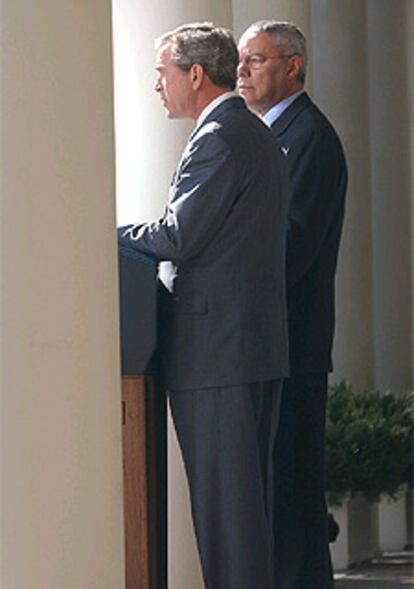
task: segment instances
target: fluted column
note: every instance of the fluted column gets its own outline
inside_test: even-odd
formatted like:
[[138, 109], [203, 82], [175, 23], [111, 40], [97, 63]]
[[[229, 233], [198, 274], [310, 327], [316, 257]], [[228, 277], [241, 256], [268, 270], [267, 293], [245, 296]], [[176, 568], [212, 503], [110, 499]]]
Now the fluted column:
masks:
[[[158, 97], [153, 90], [154, 80], [154, 40], [165, 32], [187, 22], [208, 20], [223, 26], [231, 27], [231, 0], [175, 0], [167, 3], [159, 1], [138, 4], [135, 0], [119, 0], [113, 2], [115, 79], [115, 106], [117, 161], [117, 208], [119, 224], [153, 219], [160, 214], [167, 199], [169, 183], [192, 125], [189, 121], [168, 121]], [[169, 589], [203, 589], [203, 585], [191, 519], [188, 493], [183, 466], [170, 416], [168, 426], [168, 567]]]
[[407, 40], [404, 34], [395, 35], [395, 31], [404, 31], [406, 12], [404, 3], [399, 2], [391, 4], [385, 0], [367, 0], [368, 41], [370, 140], [372, 195], [373, 259], [374, 330], [375, 344], [375, 384], [381, 390], [391, 389], [395, 391], [407, 389], [411, 383], [411, 348], [412, 344], [411, 309], [412, 294], [411, 281], [410, 173], [409, 114], [407, 71]]
[[372, 288], [371, 205], [369, 114], [366, 20], [365, 3], [346, 0], [339, 2], [330, 2], [326, 0], [312, 0], [313, 88], [316, 101], [334, 124], [344, 144], [349, 170], [349, 182], [344, 230], [340, 254], [337, 281], [337, 316], [334, 352], [334, 381], [344, 378], [350, 381], [357, 387], [371, 387], [374, 383], [373, 304]]
[[1, 214], [0, 237], [1, 316], [0, 327], [1, 486], [0, 509], [0, 587], [7, 589], [122, 589], [124, 581], [123, 564], [121, 429], [116, 260], [111, 52], [110, 1], [67, 2], [62, 0], [0, 0], [0, 198]]

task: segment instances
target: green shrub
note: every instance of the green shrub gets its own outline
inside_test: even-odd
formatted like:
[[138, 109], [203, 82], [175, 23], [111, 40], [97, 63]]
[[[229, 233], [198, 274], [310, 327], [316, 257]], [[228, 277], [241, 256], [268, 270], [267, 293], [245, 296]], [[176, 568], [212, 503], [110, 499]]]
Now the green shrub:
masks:
[[412, 463], [412, 438], [414, 419], [414, 393], [394, 394], [390, 393], [382, 394], [370, 391], [355, 392], [349, 383], [343, 382], [330, 388], [328, 396], [326, 434], [327, 495], [329, 504], [340, 504], [345, 497], [360, 493], [373, 503], [383, 494], [393, 497], [402, 483], [409, 482]]

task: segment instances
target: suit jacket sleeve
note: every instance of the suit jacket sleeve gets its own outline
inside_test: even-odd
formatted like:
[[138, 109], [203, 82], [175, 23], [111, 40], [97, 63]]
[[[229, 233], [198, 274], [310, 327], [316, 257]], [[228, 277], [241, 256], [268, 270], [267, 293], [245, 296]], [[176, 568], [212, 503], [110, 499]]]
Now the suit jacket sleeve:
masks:
[[345, 170], [345, 163], [341, 147], [337, 138], [326, 130], [319, 130], [305, 133], [293, 141], [288, 157], [289, 163], [291, 192], [289, 208], [287, 246], [287, 283], [289, 287], [297, 283], [308, 271], [316, 257], [330, 227], [330, 223], [343, 205], [343, 201], [340, 187]]
[[185, 261], [197, 255], [209, 242], [225, 219], [233, 204], [237, 190], [237, 173], [235, 160], [228, 145], [214, 132], [206, 132], [188, 146], [171, 188], [165, 214], [159, 221], [142, 225], [134, 225], [118, 231], [120, 245], [131, 247], [160, 261], [168, 260], [178, 263]]

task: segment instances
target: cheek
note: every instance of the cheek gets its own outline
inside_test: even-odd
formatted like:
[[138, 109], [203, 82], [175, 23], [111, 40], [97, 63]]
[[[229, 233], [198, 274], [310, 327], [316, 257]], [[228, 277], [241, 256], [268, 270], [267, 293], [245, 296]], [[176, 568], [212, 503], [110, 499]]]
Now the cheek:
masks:
[[261, 94], [263, 91], [264, 87], [264, 83], [263, 76], [261, 76], [259, 72], [255, 72], [252, 76], [252, 80], [255, 90], [257, 94]]
[[176, 83], [172, 80], [167, 80], [165, 86], [165, 94], [170, 104], [173, 103], [177, 102], [177, 87]]
[[183, 84], [181, 79], [176, 77], [170, 77], [167, 81], [166, 89], [170, 97], [172, 97], [176, 100], [179, 98], [182, 93]]
[[187, 105], [189, 98], [189, 90], [188, 85], [186, 81], [180, 80], [181, 83], [176, 85], [177, 93], [176, 91], [177, 96], [177, 100], [183, 105]]

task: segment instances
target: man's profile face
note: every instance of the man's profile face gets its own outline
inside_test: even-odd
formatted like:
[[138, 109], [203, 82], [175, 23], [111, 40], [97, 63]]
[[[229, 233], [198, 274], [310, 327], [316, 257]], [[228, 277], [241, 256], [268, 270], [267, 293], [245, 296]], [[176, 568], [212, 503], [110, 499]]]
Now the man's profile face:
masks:
[[240, 95], [244, 98], [248, 106], [260, 114], [264, 114], [273, 106], [291, 94], [292, 81], [289, 63], [290, 58], [282, 55], [276, 44], [274, 37], [269, 33], [261, 33], [243, 35], [239, 44], [238, 86]]
[[190, 72], [185, 72], [171, 61], [171, 49], [169, 45], [164, 45], [159, 50], [157, 54], [155, 68], [157, 73], [154, 87], [155, 91], [159, 93], [163, 105], [166, 110], [168, 118], [183, 118], [190, 117], [192, 112], [192, 102], [193, 96]]

